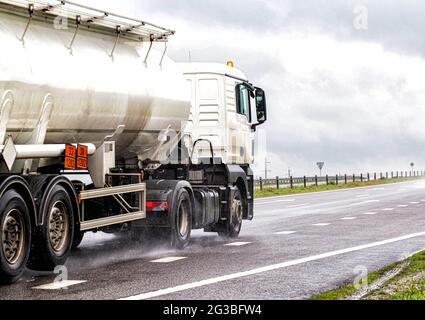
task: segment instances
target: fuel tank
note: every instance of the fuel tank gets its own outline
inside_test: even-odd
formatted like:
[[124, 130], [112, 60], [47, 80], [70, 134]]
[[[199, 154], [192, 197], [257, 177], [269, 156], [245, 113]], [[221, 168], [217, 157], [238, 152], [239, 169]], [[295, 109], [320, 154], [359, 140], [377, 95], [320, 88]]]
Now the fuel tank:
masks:
[[[75, 37], [75, 28], [44, 21], [34, 20], [28, 24], [28, 15], [0, 10], [0, 141], [1, 145], [7, 135], [13, 136], [15, 144], [41, 144], [92, 143], [99, 147], [108, 136], [117, 143], [117, 158], [124, 160], [137, 158], [142, 159], [163, 160], [164, 154], [157, 151], [165, 143], [177, 143], [176, 139], [164, 140], [164, 131], [180, 132], [190, 114], [190, 93], [183, 76], [174, 62], [166, 56], [160, 64], [163, 55], [164, 43], [154, 43], [146, 64], [145, 59], [151, 43], [130, 41], [118, 38], [111, 34], [98, 33], [82, 28]], [[22, 40], [22, 36], [28, 25], [28, 29]]]

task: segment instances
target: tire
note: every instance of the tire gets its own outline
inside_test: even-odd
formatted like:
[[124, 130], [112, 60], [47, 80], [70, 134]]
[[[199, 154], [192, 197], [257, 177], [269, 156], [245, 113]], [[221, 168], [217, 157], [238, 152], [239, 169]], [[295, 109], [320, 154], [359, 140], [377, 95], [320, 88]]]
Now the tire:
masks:
[[243, 204], [242, 195], [239, 189], [236, 189], [231, 200], [231, 204], [229, 216], [224, 227], [224, 231], [220, 231], [219, 234], [222, 237], [234, 239], [234, 238], [238, 238], [241, 230], [243, 218]]
[[29, 210], [23, 198], [14, 190], [10, 190], [5, 193], [0, 200], [0, 284], [10, 284], [16, 282], [21, 277], [25, 270], [29, 258], [31, 245], [31, 223]]
[[190, 238], [192, 229], [192, 204], [190, 196], [187, 190], [181, 188], [178, 192], [174, 203], [171, 220], [171, 246], [180, 250], [186, 248], [190, 242]]
[[74, 235], [72, 243], [72, 248], [73, 250], [77, 249], [80, 245], [84, 237], [84, 232], [82, 232], [78, 230], [74, 230]]
[[43, 225], [36, 229], [34, 233], [34, 239], [31, 253], [29, 266], [34, 270], [41, 271], [50, 271], [54, 270], [56, 266], [64, 265], [68, 257], [73, 245], [74, 235], [74, 211], [69, 194], [61, 185], [56, 185], [51, 190], [48, 197], [45, 202], [43, 216]]

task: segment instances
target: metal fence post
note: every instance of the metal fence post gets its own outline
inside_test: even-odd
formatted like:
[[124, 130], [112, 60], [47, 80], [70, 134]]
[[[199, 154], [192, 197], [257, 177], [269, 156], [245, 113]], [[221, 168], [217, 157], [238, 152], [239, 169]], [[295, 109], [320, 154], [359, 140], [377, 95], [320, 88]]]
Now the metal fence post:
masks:
[[263, 191], [263, 180], [261, 176], [260, 179], [260, 190]]
[[344, 179], [346, 185], [348, 181], [347, 180], [347, 174], [345, 174]]
[[391, 179], [395, 178], [394, 177], [394, 173], [392, 171], [391, 173]]
[[387, 171], [386, 173], [386, 179], [390, 178], [389, 177], [389, 175]]
[[315, 185], [318, 186], [318, 177], [316, 174], [315, 179]]
[[305, 175], [303, 178], [304, 186], [304, 188], [307, 188], [307, 179]]
[[293, 178], [291, 175], [290, 180], [290, 187], [292, 190], [293, 186]]
[[326, 185], [329, 185], [329, 177], [330, 176], [326, 175]]
[[357, 181], [356, 180], [356, 177], [354, 173], [353, 175], [353, 182]]
[[377, 179], [377, 175], [378, 174], [374, 173], [374, 178], [375, 182]]
[[370, 181], [370, 175], [371, 174], [367, 173], [367, 180]]
[[363, 182], [363, 174], [361, 174], [360, 177], [360, 181]]
[[280, 188], [280, 183], [278, 175], [276, 178], [276, 186], [279, 191]]
[[339, 183], [339, 179], [337, 178], [339, 178], [337, 174], [336, 176], [336, 185], [340, 184]]

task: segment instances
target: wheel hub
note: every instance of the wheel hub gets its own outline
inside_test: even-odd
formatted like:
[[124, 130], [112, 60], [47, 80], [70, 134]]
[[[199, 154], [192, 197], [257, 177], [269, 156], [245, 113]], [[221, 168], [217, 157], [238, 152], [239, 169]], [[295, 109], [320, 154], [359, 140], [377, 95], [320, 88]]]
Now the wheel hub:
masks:
[[67, 211], [66, 207], [63, 202], [59, 201], [52, 206], [49, 216], [49, 237], [50, 243], [54, 251], [59, 252], [63, 250], [66, 244], [68, 236], [68, 229], [69, 223]]
[[15, 264], [21, 259], [25, 242], [25, 229], [23, 220], [21, 212], [16, 209], [12, 209], [6, 216], [2, 227], [3, 239], [2, 250], [7, 262], [11, 265]]

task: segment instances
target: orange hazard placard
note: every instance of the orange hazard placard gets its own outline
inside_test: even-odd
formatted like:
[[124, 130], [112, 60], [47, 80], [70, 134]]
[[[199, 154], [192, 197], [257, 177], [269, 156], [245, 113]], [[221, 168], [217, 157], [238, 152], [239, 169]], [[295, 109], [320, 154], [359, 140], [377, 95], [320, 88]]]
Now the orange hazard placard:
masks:
[[78, 145], [77, 152], [77, 156], [80, 157], [87, 158], [88, 156], [88, 147], [83, 145]]
[[76, 162], [75, 158], [71, 157], [65, 157], [64, 162], [64, 168], [67, 170], [75, 170], [76, 168]]
[[73, 158], [75, 159], [77, 155], [77, 148], [75, 146], [67, 144], [65, 148], [65, 157]]
[[88, 162], [87, 158], [82, 157], [78, 157], [77, 160], [76, 168], [79, 169], [80, 169], [84, 170], [88, 168]]
[[78, 147], [75, 146], [70, 144], [67, 144], [65, 148], [64, 167], [64, 169], [69, 170], [87, 170], [88, 168], [88, 147], [83, 145], [78, 145]]

